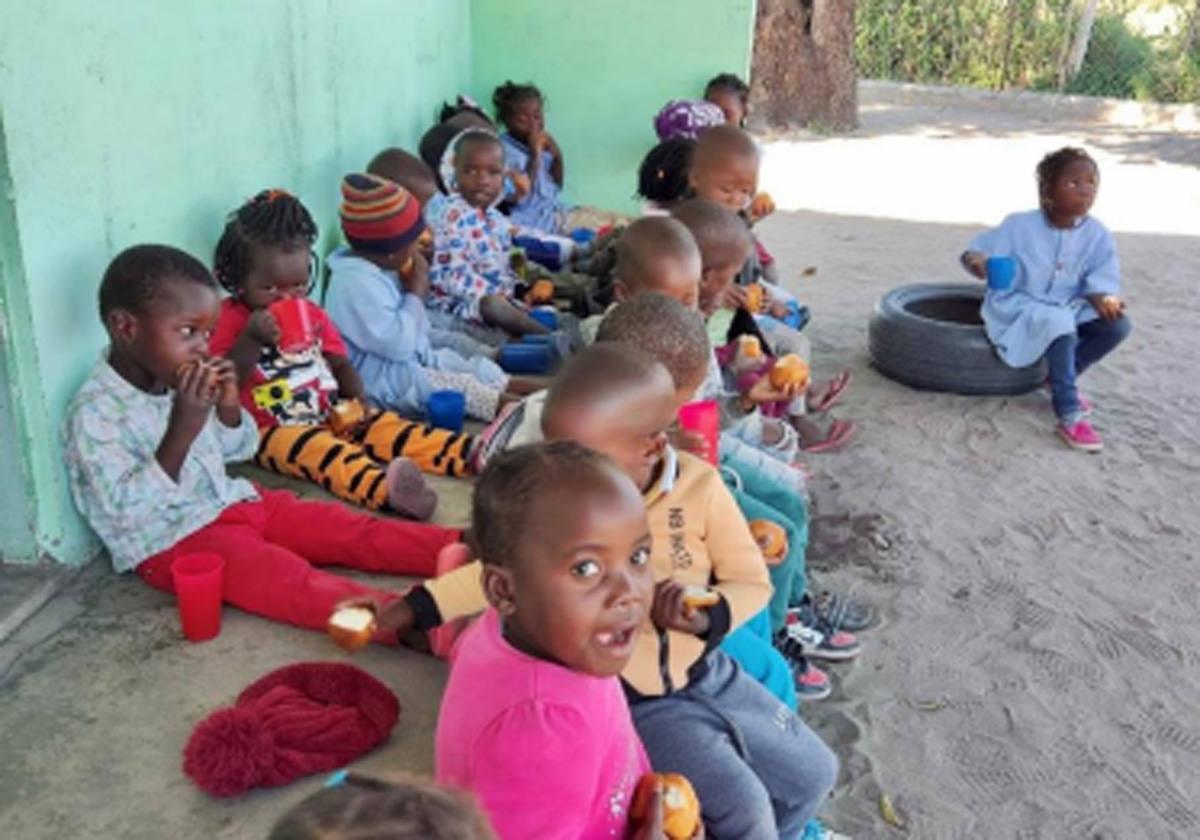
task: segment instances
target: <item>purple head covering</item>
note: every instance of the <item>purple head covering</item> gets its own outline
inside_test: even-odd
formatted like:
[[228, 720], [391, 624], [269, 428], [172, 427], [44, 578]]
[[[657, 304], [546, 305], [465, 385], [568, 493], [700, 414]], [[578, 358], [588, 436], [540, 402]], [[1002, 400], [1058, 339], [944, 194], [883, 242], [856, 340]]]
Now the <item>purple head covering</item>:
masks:
[[703, 100], [674, 100], [667, 103], [658, 113], [654, 119], [654, 127], [660, 141], [676, 138], [696, 139], [704, 129], [725, 123], [724, 114], [717, 105]]

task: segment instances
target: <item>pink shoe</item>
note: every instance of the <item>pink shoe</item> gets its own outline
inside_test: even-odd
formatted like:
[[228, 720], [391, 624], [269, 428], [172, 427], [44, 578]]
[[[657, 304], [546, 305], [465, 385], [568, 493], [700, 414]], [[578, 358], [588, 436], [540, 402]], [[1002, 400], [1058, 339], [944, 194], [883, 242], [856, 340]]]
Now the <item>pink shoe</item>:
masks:
[[1086, 420], [1080, 420], [1070, 426], [1060, 423], [1057, 427], [1057, 434], [1072, 448], [1090, 452], [1097, 452], [1103, 449], [1103, 443], [1100, 437]]
[[[457, 619], [427, 631], [431, 652], [434, 656], [446, 660], [451, 660], [456, 643], [460, 635], [469, 623], [469, 619]], [[472, 561], [470, 548], [464, 543], [452, 543], [441, 550], [436, 558], [435, 576], [440, 577]]]

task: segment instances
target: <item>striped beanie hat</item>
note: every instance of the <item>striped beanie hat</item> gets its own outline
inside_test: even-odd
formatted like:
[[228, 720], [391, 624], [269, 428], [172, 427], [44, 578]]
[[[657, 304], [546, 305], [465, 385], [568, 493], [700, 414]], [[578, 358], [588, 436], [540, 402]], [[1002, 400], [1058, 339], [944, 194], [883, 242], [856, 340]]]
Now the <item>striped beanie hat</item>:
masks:
[[341, 185], [342, 201], [339, 210], [342, 229], [347, 240], [354, 249], [382, 255], [395, 253], [416, 240], [425, 228], [419, 203], [408, 191], [390, 180], [370, 174], [354, 173], [344, 177]]

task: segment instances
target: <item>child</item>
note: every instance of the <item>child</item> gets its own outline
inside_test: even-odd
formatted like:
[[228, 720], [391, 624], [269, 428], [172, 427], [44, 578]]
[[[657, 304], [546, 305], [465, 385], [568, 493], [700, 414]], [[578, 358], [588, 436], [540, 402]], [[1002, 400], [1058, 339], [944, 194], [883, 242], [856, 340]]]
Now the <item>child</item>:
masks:
[[1009, 215], [998, 228], [977, 235], [961, 258], [966, 269], [985, 280], [988, 256], [1010, 256], [1018, 265], [1011, 290], [988, 290], [982, 311], [986, 331], [1002, 360], [1011, 367], [1025, 367], [1045, 358], [1049, 367], [1049, 386], [1057, 419], [1057, 435], [1071, 447], [1086, 451], [1100, 451], [1104, 443], [1086, 418], [1091, 406], [1076, 389], [1076, 377], [1111, 352], [1130, 335], [1131, 327], [1120, 292], [1120, 270], [1113, 237], [1104, 225], [1089, 214], [1099, 186], [1098, 166], [1084, 149], [1066, 147], [1046, 155], [1037, 166], [1040, 209]]
[[721, 73], [709, 80], [704, 91], [704, 100], [718, 106], [723, 113], [726, 124], [740, 128], [745, 128], [749, 105], [749, 86], [737, 75], [729, 73]]
[[693, 139], [680, 137], [661, 141], [646, 154], [639, 166], [636, 197], [642, 199], [642, 211], [645, 216], [668, 214], [673, 206], [680, 201], [688, 189], [687, 174], [695, 144]]
[[[719, 837], [792, 837], [822, 802], [835, 777], [836, 763], [831, 753], [793, 714], [716, 649], [727, 634], [767, 605], [770, 586], [765, 564], [745, 522], [715, 469], [691, 455], [677, 452], [666, 443], [666, 431], [675, 419], [675, 387], [666, 369], [635, 349], [610, 343], [593, 346], [569, 361], [548, 395], [542, 425], [547, 439], [570, 439], [609, 456], [641, 488], [653, 538], [651, 562], [658, 584], [653, 611], [654, 628], [643, 628], [622, 675], [637, 726], [656, 770], [683, 772], [696, 786], [710, 833]], [[406, 632], [412, 626], [428, 628], [481, 610], [478, 566], [469, 566], [417, 588], [378, 612], [381, 626]], [[682, 585], [708, 586], [723, 597], [716, 607], [683, 615]]]
[[532, 84], [516, 84], [510, 80], [494, 89], [493, 100], [497, 120], [507, 129], [500, 139], [503, 144], [504, 165], [507, 169], [525, 174], [531, 185], [526, 195], [510, 205], [509, 214], [513, 222], [521, 227], [552, 234], [568, 233], [567, 216], [570, 208], [563, 204], [560, 197], [564, 181], [563, 153], [554, 139], [545, 129], [544, 104], [540, 90]]
[[[700, 248], [704, 264], [700, 296], [701, 310], [710, 321], [710, 337], [716, 347], [722, 345], [729, 328], [723, 328], [728, 321], [720, 319], [721, 313], [730, 314], [729, 306], [740, 307], [745, 305], [745, 289], [734, 284], [734, 279], [751, 253], [752, 237], [742, 220], [730, 210], [714, 202], [696, 198], [688, 200], [676, 206], [671, 214], [689, 228]], [[855, 432], [855, 424], [851, 421], [833, 419], [826, 430], [807, 416], [810, 411], [825, 413], [841, 398], [849, 384], [850, 377], [847, 371], [826, 383], [811, 382], [801, 397], [784, 404], [784, 410], [773, 416], [784, 415], [805, 442], [805, 451], [822, 452], [844, 445]], [[764, 343], [778, 355], [793, 353], [808, 361], [811, 357], [811, 348], [807, 338], [800, 333], [787, 329], [771, 331], [769, 335], [785, 340], [782, 346]], [[727, 348], [722, 357], [732, 355]]]
[[[318, 570], [313, 565], [341, 565], [368, 571], [413, 575], [434, 575], [439, 552], [459, 542], [461, 532], [436, 526], [378, 518], [352, 511], [337, 503], [303, 502], [286, 492], [263, 490], [225, 473], [225, 462], [250, 459], [260, 443], [253, 419], [240, 406], [235, 365], [231, 360], [210, 357], [208, 343], [218, 313], [217, 283], [199, 261], [175, 248], [140, 244], [117, 255], [104, 274], [99, 293], [99, 312], [112, 343], [69, 405], [64, 423], [66, 465], [75, 502], [110, 554], [116, 572], [132, 571], [153, 587], [173, 592], [171, 561], [190, 552], [214, 552], [224, 560], [223, 599], [249, 612], [321, 631], [336, 603], [352, 596], [368, 596], [390, 603], [397, 595]], [[395, 641], [382, 630], [377, 641]]]
[[362, 376], [368, 396], [378, 404], [407, 415], [423, 413], [429, 396], [435, 390], [450, 389], [464, 392], [468, 417], [492, 420], [502, 402], [527, 386], [510, 378], [488, 357], [465, 358], [449, 348], [435, 348], [431, 342], [429, 321], [422, 300], [429, 287], [429, 268], [414, 246], [424, 227], [418, 204], [402, 187], [376, 176], [354, 173], [343, 178], [340, 218], [349, 247], [338, 248], [327, 260], [331, 274], [327, 308], [346, 340], [354, 366]]
[[[512, 225], [495, 207], [502, 196], [504, 169], [502, 144], [494, 134], [479, 130], [470, 130], [460, 135], [453, 148], [454, 168], [448, 180], [449, 195], [442, 209], [431, 221], [434, 234], [435, 259], [429, 274], [430, 287], [429, 306], [458, 320], [497, 327], [514, 336], [548, 333], [548, 329], [530, 316], [523, 306], [515, 302], [517, 279], [511, 267]], [[570, 348], [564, 344], [558, 348], [565, 356]]]
[[466, 795], [417, 780], [392, 783], [348, 772], [342, 782], [312, 794], [290, 809], [274, 826], [267, 840], [495, 840], [495, 835], [475, 804]]
[[655, 590], [645, 509], [636, 486], [606, 458], [571, 442], [517, 448], [496, 458], [481, 475], [473, 500], [472, 529], [482, 560], [482, 586], [489, 608], [461, 639], [439, 713], [436, 738], [438, 781], [469, 790], [478, 798], [501, 839], [626, 837], [633, 790], [650, 766], [635, 730], [617, 677], [626, 666], [650, 615]]
[[[768, 568], [774, 591], [761, 625], [751, 628], [758, 637], [775, 643], [787, 660], [795, 684], [781, 690], [768, 656], [737, 637], [744, 631], [731, 635], [726, 651], [782, 700], [794, 706], [797, 693], [802, 701], [826, 698], [832, 690], [827, 675], [807, 662], [809, 658], [842, 661], [858, 655], [859, 641], [845, 628], [810, 610], [802, 616], [797, 608], [808, 598], [805, 555], [808, 541], [808, 507], [804, 496], [773, 480], [769, 474], [722, 448], [720, 456], [721, 473], [747, 521], [764, 520], [778, 524], [785, 532], [787, 545], [784, 557]], [[708, 340], [699, 314], [658, 293], [642, 293], [622, 303], [607, 314], [596, 337], [599, 342], [617, 342], [639, 349], [659, 361], [669, 372], [676, 387], [675, 410], [692, 401], [707, 378], [710, 355]], [[870, 618], [869, 610], [843, 595], [823, 593], [823, 603], [833, 601], [855, 610], [851, 620], [861, 629]], [[703, 438], [676, 429], [674, 439], [680, 448], [703, 457], [707, 455]]]
[[[423, 426], [388, 412], [374, 412], [365, 407], [363, 383], [348, 359], [345, 344], [329, 316], [306, 297], [312, 274], [311, 248], [318, 228], [299, 199], [281, 190], [265, 190], [231, 213], [215, 250], [214, 275], [231, 296], [223, 301], [209, 351], [233, 359], [238, 371], [242, 405], [252, 414], [260, 430], [261, 442], [254, 460], [260, 467], [317, 483], [339, 498], [375, 510], [389, 508], [421, 520], [431, 516], [437, 499], [421, 478], [417, 468], [436, 474], [458, 476], [469, 474], [474, 440], [469, 436]], [[316, 324], [317, 340], [307, 348], [279, 350], [280, 329], [268, 307], [284, 299], [305, 300]], [[353, 404], [361, 420], [336, 434], [330, 427], [332, 411], [339, 400]]]

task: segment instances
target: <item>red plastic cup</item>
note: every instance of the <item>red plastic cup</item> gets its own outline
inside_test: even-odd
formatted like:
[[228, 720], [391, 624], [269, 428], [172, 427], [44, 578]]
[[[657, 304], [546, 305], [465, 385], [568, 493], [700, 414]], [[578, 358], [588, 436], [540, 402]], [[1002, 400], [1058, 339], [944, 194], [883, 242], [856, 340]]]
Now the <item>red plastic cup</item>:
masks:
[[179, 556], [170, 564], [183, 632], [186, 638], [193, 642], [202, 642], [216, 637], [220, 631], [223, 582], [224, 559], [215, 553], [197, 553]]
[[286, 353], [300, 351], [312, 345], [316, 337], [314, 320], [310, 302], [303, 298], [289, 298], [275, 302], [268, 308], [277, 321], [280, 331], [279, 349]]
[[708, 451], [708, 460], [714, 464], [718, 464], [719, 418], [719, 411], [717, 402], [713, 400], [705, 400], [688, 403], [680, 408], [678, 417], [680, 425], [683, 429], [699, 433], [706, 439]]

